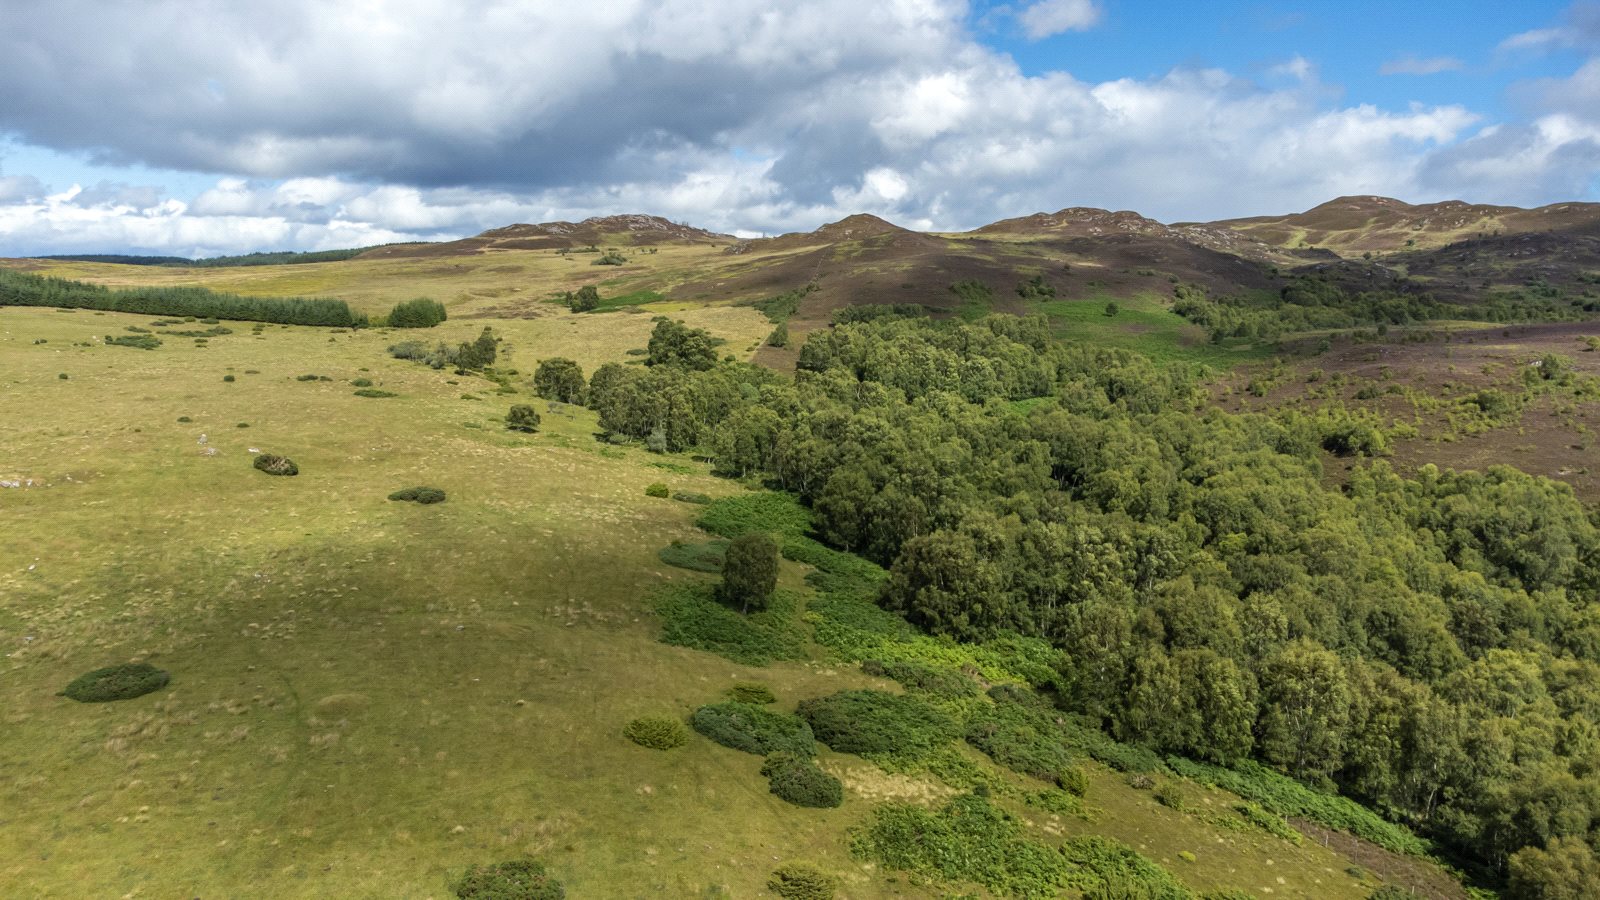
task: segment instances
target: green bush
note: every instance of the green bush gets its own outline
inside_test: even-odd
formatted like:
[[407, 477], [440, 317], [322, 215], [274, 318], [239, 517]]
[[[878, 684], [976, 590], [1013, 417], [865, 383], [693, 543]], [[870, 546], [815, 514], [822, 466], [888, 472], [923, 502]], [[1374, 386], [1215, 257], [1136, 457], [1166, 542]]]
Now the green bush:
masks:
[[671, 499], [676, 501], [699, 505], [706, 505], [712, 502], [711, 498], [707, 495], [701, 493], [685, 491], [678, 491], [673, 493]]
[[658, 558], [666, 564], [695, 571], [714, 573], [721, 571], [728, 542], [720, 540], [713, 540], [704, 543], [690, 544], [676, 541], [658, 551]]
[[83, 674], [68, 684], [61, 694], [79, 702], [107, 702], [129, 699], [156, 691], [169, 684], [170, 674], [147, 663], [130, 663], [106, 667]]
[[758, 610], [765, 608], [775, 588], [778, 571], [778, 548], [771, 536], [760, 532], [751, 532], [735, 537], [729, 542], [725, 551], [722, 569], [723, 580], [718, 590], [720, 598], [726, 603], [739, 606], [747, 614], [753, 607]]
[[832, 808], [841, 805], [843, 798], [842, 785], [838, 779], [820, 769], [808, 753], [804, 755], [787, 752], [781, 752], [768, 755], [760, 772], [768, 778], [771, 792], [787, 802], [798, 806], [814, 808]]
[[1061, 790], [1075, 797], [1082, 797], [1086, 795], [1088, 787], [1088, 779], [1084, 771], [1079, 766], [1070, 766], [1058, 772], [1056, 776], [1056, 783]]
[[236, 377], [232, 374], [228, 374], [223, 376], [223, 381], [229, 383], [236, 381]]
[[716, 742], [733, 749], [764, 756], [780, 752], [786, 752], [808, 757], [815, 754], [813, 732], [806, 722], [794, 716], [772, 712], [755, 705], [736, 702], [724, 702], [700, 707], [691, 717], [691, 724], [696, 731]]
[[374, 386], [372, 380], [367, 378], [358, 378], [351, 381], [352, 386], [361, 388]]
[[541, 361], [536, 369], [533, 381], [535, 393], [539, 396], [547, 399], [565, 403], [582, 403], [584, 399], [586, 384], [581, 367], [574, 360], [563, 358], [553, 358]]
[[943, 713], [917, 698], [871, 690], [851, 690], [801, 702], [796, 713], [809, 724], [816, 738], [836, 751], [856, 754], [879, 753], [921, 755], [953, 740], [957, 735], [957, 724]]
[[276, 454], [262, 453], [255, 457], [253, 463], [254, 468], [270, 475], [279, 476], [294, 476], [298, 474], [298, 467], [291, 459]]
[[751, 704], [771, 704], [776, 702], [776, 696], [770, 688], [763, 684], [752, 682], [741, 682], [728, 689], [725, 693], [732, 701]]
[[618, 266], [625, 264], [627, 258], [618, 252], [614, 251], [608, 251], [591, 262], [592, 265]]
[[658, 482], [650, 484], [647, 488], [645, 492], [647, 496], [655, 498], [666, 498], [670, 496], [670, 490], [666, 484]]
[[675, 719], [653, 716], [648, 716], [632, 720], [623, 729], [624, 736], [634, 743], [651, 749], [664, 750], [675, 748], [684, 744], [688, 738], [688, 731], [682, 723]]
[[1194, 804], [1193, 794], [1189, 787], [1181, 782], [1173, 780], [1167, 780], [1158, 785], [1153, 792], [1154, 798], [1163, 805], [1178, 811], [1187, 811], [1193, 808]]
[[585, 285], [575, 292], [569, 292], [565, 298], [570, 309], [574, 312], [587, 312], [595, 310], [599, 306], [601, 299], [596, 286], [592, 285]]
[[837, 886], [837, 880], [811, 867], [797, 864], [788, 864], [774, 871], [767, 882], [767, 888], [783, 900], [833, 900]]
[[151, 335], [130, 334], [121, 336], [105, 336], [105, 343], [109, 345], [122, 346], [148, 350], [154, 350], [162, 345], [162, 340]]
[[810, 531], [812, 513], [792, 495], [778, 492], [759, 492], [736, 495], [718, 500], [711, 504], [697, 521], [698, 526], [717, 535], [730, 539], [754, 531], [800, 536]]
[[400, 395], [393, 392], [372, 388], [359, 388], [352, 393], [356, 396], [366, 398], [392, 398]]
[[401, 501], [414, 502], [426, 505], [442, 502], [446, 499], [446, 493], [441, 489], [420, 486], [399, 490], [387, 496], [390, 501]]
[[518, 404], [511, 407], [505, 419], [507, 429], [525, 433], [533, 433], [538, 431], [541, 420], [538, 412], [531, 406], [523, 404]]
[[446, 321], [447, 315], [445, 307], [437, 301], [422, 296], [396, 304], [386, 318], [386, 323], [389, 327], [400, 328], [419, 328], [432, 327]]
[[546, 867], [538, 861], [526, 859], [481, 866], [471, 866], [452, 887], [459, 900], [562, 900], [567, 895], [561, 883], [548, 874]]

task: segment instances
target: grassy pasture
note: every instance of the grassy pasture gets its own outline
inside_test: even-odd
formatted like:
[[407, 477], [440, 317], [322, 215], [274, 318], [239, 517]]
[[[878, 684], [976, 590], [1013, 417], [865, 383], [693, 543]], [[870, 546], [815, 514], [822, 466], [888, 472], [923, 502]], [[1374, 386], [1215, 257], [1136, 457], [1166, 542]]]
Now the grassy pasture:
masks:
[[[537, 854], [577, 897], [762, 897], [767, 873], [784, 862], [808, 862], [842, 876], [844, 898], [927, 897], [943, 891], [850, 859], [846, 834], [884, 799], [935, 803], [951, 792], [927, 776], [888, 775], [862, 759], [823, 751], [820, 762], [847, 784], [839, 810], [797, 810], [768, 793], [758, 759], [695, 737], [676, 751], [648, 751], [621, 737], [625, 723], [642, 715], [684, 716], [742, 679], [769, 684], [786, 712], [799, 700], [858, 686], [890, 687], [809, 647], [810, 660], [754, 668], [660, 642], [651, 597], [660, 586], [710, 578], [661, 563], [661, 547], [707, 540], [692, 524], [704, 507], [644, 496], [652, 481], [720, 498], [743, 489], [694, 462], [596, 443], [591, 412], [498, 393], [492, 382], [389, 358], [383, 348], [403, 338], [467, 340], [485, 323], [457, 320], [427, 332], [347, 332], [242, 324], [203, 345], [175, 337], [153, 352], [98, 343], [151, 317], [0, 308], [0, 363], [7, 427], [0, 431], [0, 479], [34, 485], [0, 489], [0, 666], [7, 692], [0, 735], [0, 883], [14, 896], [444, 897], [449, 878], [469, 864]], [[1360, 898], [1372, 887], [1347, 874], [1348, 860], [1309, 841], [1301, 847], [1162, 806], [1109, 770], [1088, 764], [1093, 824], [1018, 807], [1040, 841], [1090, 831], [1133, 844], [1199, 890], [1232, 885], [1281, 897]], [[530, 374], [538, 358], [561, 354], [592, 368], [645, 343], [649, 316], [556, 313], [490, 324], [504, 337], [502, 365]], [[173, 674], [166, 689], [123, 703], [79, 704], [54, 694], [80, 672], [126, 660], [147, 660]], [[771, 326], [753, 309], [721, 307], [682, 313], [741, 353]], [[511, 402], [536, 402], [544, 417], [538, 435], [508, 433], [500, 421]], [[273, 479], [250, 468], [250, 447], [293, 457], [302, 474]], [[418, 483], [445, 489], [450, 499], [432, 507], [386, 501], [389, 492]], [[784, 562], [779, 587], [806, 598], [802, 565]], [[358, 377], [399, 396], [372, 400], [353, 395]], [[1225, 815], [1232, 795], [1200, 790], [1201, 803]], [[1041, 787], [1001, 773], [1021, 792]]]

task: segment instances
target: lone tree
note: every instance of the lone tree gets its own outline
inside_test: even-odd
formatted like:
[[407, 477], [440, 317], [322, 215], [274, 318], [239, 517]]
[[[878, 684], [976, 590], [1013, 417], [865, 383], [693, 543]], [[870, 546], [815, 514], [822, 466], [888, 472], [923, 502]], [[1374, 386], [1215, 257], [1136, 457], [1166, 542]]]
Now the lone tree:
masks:
[[540, 362], [537, 368], [533, 379], [535, 391], [540, 397], [566, 403], [582, 403], [586, 385], [581, 367], [574, 360], [563, 358], [552, 358]]
[[506, 417], [507, 429], [515, 431], [530, 433], [537, 432], [541, 421], [539, 414], [531, 405], [518, 404], [511, 407]]
[[1120, 311], [1119, 305], [1114, 301], [1109, 301], [1104, 308], [1104, 315], [1108, 317], [1116, 317]]
[[575, 312], [587, 312], [596, 309], [600, 302], [600, 296], [597, 287], [593, 285], [582, 286], [576, 293], [571, 292], [567, 293], [567, 301], [570, 309]]
[[719, 591], [724, 602], [740, 604], [744, 613], [748, 613], [752, 607], [759, 609], [764, 608], [775, 587], [778, 568], [778, 547], [772, 538], [764, 533], [752, 532], [733, 539], [727, 547], [723, 568], [723, 581]]
[[491, 328], [486, 326], [473, 342], [460, 344], [456, 351], [454, 360], [459, 370], [476, 370], [493, 365], [497, 357], [497, 348], [498, 340], [494, 335]]

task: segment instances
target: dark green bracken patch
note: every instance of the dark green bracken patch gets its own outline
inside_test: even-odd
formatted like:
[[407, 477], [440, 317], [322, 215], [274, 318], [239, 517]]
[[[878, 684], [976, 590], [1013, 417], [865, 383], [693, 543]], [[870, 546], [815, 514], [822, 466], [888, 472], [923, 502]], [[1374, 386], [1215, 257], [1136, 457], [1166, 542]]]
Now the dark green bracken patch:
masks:
[[156, 691], [169, 684], [170, 674], [147, 663], [130, 663], [111, 666], [88, 672], [75, 679], [62, 691], [62, 695], [80, 702], [106, 702], [129, 699]]

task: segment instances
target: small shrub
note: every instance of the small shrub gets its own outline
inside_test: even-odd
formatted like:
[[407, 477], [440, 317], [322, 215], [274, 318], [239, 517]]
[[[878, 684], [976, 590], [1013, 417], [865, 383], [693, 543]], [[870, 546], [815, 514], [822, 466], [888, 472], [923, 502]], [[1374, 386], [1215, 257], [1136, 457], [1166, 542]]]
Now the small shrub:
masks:
[[227, 383], [231, 383], [236, 381], [236, 377], [232, 374], [228, 374], [223, 376], [223, 382]]
[[419, 486], [400, 490], [388, 495], [388, 499], [392, 501], [401, 501], [414, 502], [425, 505], [443, 502], [446, 498], [446, 493], [442, 490], [436, 488]]
[[666, 484], [658, 482], [650, 484], [647, 488], [645, 492], [647, 496], [657, 498], [666, 498], [670, 496], [670, 490]]
[[1058, 772], [1056, 776], [1056, 783], [1061, 790], [1075, 797], [1081, 798], [1086, 795], [1088, 787], [1087, 777], [1083, 770], [1077, 766], [1070, 766]]
[[303, 382], [315, 382], [321, 380], [332, 380], [316, 374], [303, 374], [296, 377], [296, 381]]
[[1189, 788], [1181, 782], [1168, 780], [1162, 783], [1154, 790], [1153, 795], [1156, 800], [1163, 805], [1178, 811], [1186, 811], [1194, 807], [1193, 796]]
[[541, 420], [539, 413], [532, 406], [524, 404], [518, 404], [511, 407], [505, 419], [507, 429], [525, 433], [533, 433], [538, 431]]
[[396, 393], [384, 390], [372, 388], [360, 388], [353, 392], [354, 396], [369, 398], [391, 398], [400, 396]]
[[801, 702], [796, 713], [809, 724], [816, 738], [835, 750], [848, 753], [926, 753], [954, 739], [957, 733], [956, 724], [940, 711], [913, 697], [870, 690], [852, 690]]
[[808, 866], [790, 863], [774, 871], [767, 882], [768, 889], [783, 900], [834, 900], [837, 884], [836, 879]]
[[452, 887], [459, 900], [564, 900], [566, 893], [560, 882], [551, 877], [542, 863], [529, 859], [504, 862], [491, 865], [470, 867]]
[[626, 261], [626, 257], [615, 251], [608, 251], [591, 262], [592, 265], [618, 266], [623, 265]]
[[68, 698], [81, 702], [109, 702], [134, 698], [160, 689], [170, 682], [170, 674], [146, 663], [129, 663], [102, 668], [84, 674], [73, 680], [61, 693]]
[[374, 384], [369, 378], [358, 378], [351, 381], [351, 384], [355, 387], [361, 388], [370, 387]]
[[751, 704], [735, 702], [725, 702], [701, 707], [691, 716], [691, 725], [698, 732], [716, 742], [733, 749], [764, 756], [780, 752], [786, 752], [809, 757], [815, 753], [813, 732], [806, 722], [794, 716], [775, 713]]
[[176, 421], [179, 423], [192, 423], [192, 418], [188, 416], [179, 416]]
[[250, 427], [250, 424], [247, 422], [240, 422], [236, 423], [236, 427], [241, 429]]
[[294, 476], [298, 474], [298, 467], [291, 459], [276, 454], [264, 453], [256, 456], [253, 462], [253, 467], [269, 475], [280, 476]]
[[832, 808], [841, 805], [843, 798], [842, 785], [838, 779], [821, 770], [810, 756], [786, 752], [780, 752], [768, 756], [760, 773], [768, 778], [771, 792], [792, 805], [813, 808]]
[[658, 750], [667, 750], [683, 745], [688, 740], [688, 732], [684, 725], [675, 719], [653, 716], [648, 716], [632, 720], [623, 729], [624, 736], [634, 743], [647, 748]]
[[113, 336], [107, 335], [104, 340], [107, 345], [121, 346], [147, 350], [154, 350], [162, 345], [161, 339], [147, 334], [131, 334], [122, 336]]
[[671, 498], [675, 501], [699, 505], [706, 505], [712, 502], [711, 498], [707, 495], [700, 493], [685, 491], [680, 491], [672, 493]]
[[742, 682], [728, 689], [725, 693], [729, 698], [736, 702], [752, 704], [770, 704], [775, 703], [777, 698], [771, 689], [763, 684], [751, 682]]

